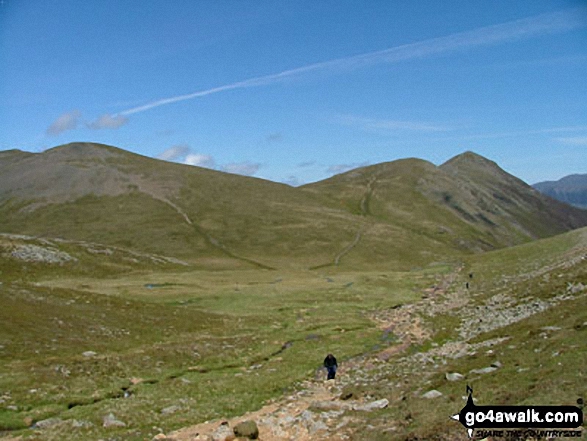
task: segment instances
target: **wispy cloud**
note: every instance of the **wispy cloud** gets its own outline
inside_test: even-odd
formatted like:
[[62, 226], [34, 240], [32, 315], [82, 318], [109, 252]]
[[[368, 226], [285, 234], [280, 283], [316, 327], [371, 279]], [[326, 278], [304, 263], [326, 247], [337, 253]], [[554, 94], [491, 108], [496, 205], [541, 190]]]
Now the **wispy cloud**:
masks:
[[168, 161], [175, 161], [182, 158], [186, 157], [190, 152], [190, 147], [186, 144], [182, 144], [180, 145], [176, 145], [169, 148], [164, 151], [157, 156], [157, 159]]
[[183, 162], [188, 165], [204, 167], [209, 168], [215, 168], [215, 161], [213, 157], [209, 155], [201, 154], [197, 154], [191, 153], [187, 154]]
[[[542, 129], [515, 131], [503, 132], [485, 133], [469, 135], [457, 136], [443, 139], [474, 140], [508, 138], [523, 137], [537, 135], [543, 135], [559, 133], [566, 133], [587, 131], [587, 126], [566, 126], [562, 127], [555, 127]], [[573, 137], [568, 138], [553, 138], [557, 140], [567, 139], [568, 140], [581, 138]]]
[[[47, 136], [48, 135], [56, 136], [66, 131], [73, 130], [77, 128], [80, 122], [82, 114], [78, 109], [68, 112], [67, 112], [58, 117], [49, 127], [46, 131]], [[116, 115], [114, 116], [107, 114], [101, 116], [94, 121], [85, 124], [86, 127], [93, 130], [110, 129], [117, 129], [124, 125], [128, 122], [128, 118], [122, 115]]]
[[64, 113], [60, 116], [48, 127], [46, 131], [47, 135], [57, 136], [63, 132], [70, 130], [76, 129], [78, 125], [79, 121], [81, 117], [81, 112], [78, 110], [73, 110], [73, 111]]
[[351, 115], [339, 115], [334, 118], [335, 121], [348, 126], [354, 126], [367, 131], [400, 131], [400, 130], [432, 132], [443, 132], [453, 130], [449, 127], [427, 122], [409, 121], [369, 118]]
[[202, 167], [219, 170], [230, 173], [251, 176], [255, 175], [261, 167], [261, 164], [247, 161], [236, 163], [231, 163], [224, 165], [218, 165], [213, 156], [206, 154], [193, 152], [189, 145], [185, 144], [178, 144], [170, 147], [157, 155], [157, 159], [178, 162], [188, 165]]
[[258, 163], [244, 162], [239, 163], [234, 163], [228, 164], [222, 167], [222, 170], [229, 173], [237, 174], [247, 176], [252, 176], [257, 173], [261, 166], [262, 165]]
[[508, 43], [542, 35], [560, 33], [587, 26], [584, 17], [587, 8], [578, 7], [502, 23], [409, 44], [402, 45], [378, 51], [311, 64], [273, 74], [257, 77], [196, 92], [160, 99], [122, 111], [120, 114], [126, 116], [165, 105], [198, 98], [231, 90], [262, 86], [276, 83], [310, 73], [329, 71], [335, 73], [381, 64], [389, 64], [459, 51], [464, 51], [479, 47]]
[[128, 118], [124, 116], [120, 115], [114, 116], [107, 114], [101, 116], [93, 122], [87, 124], [87, 127], [94, 130], [107, 129], [117, 129], [124, 125], [128, 122]]
[[555, 141], [557, 141], [565, 144], [583, 146], [587, 146], [587, 136], [579, 136], [577, 137], [565, 137], [555, 138]]

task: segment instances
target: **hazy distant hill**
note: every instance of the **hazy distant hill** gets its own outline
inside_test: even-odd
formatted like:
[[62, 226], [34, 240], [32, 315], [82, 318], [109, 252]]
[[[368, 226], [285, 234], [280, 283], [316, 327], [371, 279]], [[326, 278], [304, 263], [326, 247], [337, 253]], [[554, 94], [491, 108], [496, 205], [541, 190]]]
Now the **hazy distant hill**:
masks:
[[74, 143], [34, 154], [14, 150], [0, 153], [0, 232], [88, 241], [131, 248], [151, 253], [176, 257], [205, 267], [252, 266], [275, 268], [292, 266], [306, 268], [334, 265], [408, 267], [451, 258], [459, 254], [501, 247], [555, 234], [587, 224], [587, 212], [551, 200], [502, 170], [494, 163], [472, 153], [463, 154], [438, 167], [423, 160], [409, 159], [360, 168], [320, 182], [298, 188], [268, 181], [152, 159], [109, 146], [86, 143]]
[[563, 202], [582, 208], [587, 209], [587, 174], [573, 174], [565, 177], [557, 181], [547, 181], [534, 184], [533, 187], [545, 194]]

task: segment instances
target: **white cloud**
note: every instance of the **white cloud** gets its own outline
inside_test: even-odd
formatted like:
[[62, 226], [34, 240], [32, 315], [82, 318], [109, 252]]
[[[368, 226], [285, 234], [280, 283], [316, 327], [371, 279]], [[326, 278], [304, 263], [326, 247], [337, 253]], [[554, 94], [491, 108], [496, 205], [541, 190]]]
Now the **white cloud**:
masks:
[[156, 158], [167, 161], [178, 161], [188, 165], [210, 168], [215, 168], [216, 164], [214, 158], [209, 155], [197, 153], [193, 153], [190, 147], [186, 144], [179, 144], [171, 147], [160, 153]]
[[209, 168], [215, 168], [215, 161], [213, 157], [209, 155], [199, 154], [195, 154], [191, 153], [187, 154], [184, 160], [184, 164]]
[[262, 86], [275, 83], [305, 74], [315, 72], [328, 71], [336, 73], [381, 64], [390, 64], [415, 59], [420, 59], [435, 55], [473, 49], [479, 47], [506, 43], [548, 34], [560, 33], [587, 26], [587, 22], [583, 19], [586, 8], [578, 7], [507, 22], [409, 44], [397, 46], [383, 50], [312, 64], [268, 75], [253, 78], [209, 89], [152, 101], [143, 105], [131, 108], [120, 113], [124, 116], [144, 111], [164, 105], [197, 98], [231, 90]]
[[258, 171], [261, 166], [259, 163], [243, 162], [241, 163], [233, 163], [225, 165], [222, 169], [224, 171], [230, 173], [248, 176], [253, 176]]
[[117, 115], [113, 116], [109, 114], [104, 114], [94, 121], [87, 124], [87, 127], [94, 130], [107, 129], [117, 129], [124, 125], [128, 122], [128, 118], [121, 115]]
[[580, 136], [576, 137], [569, 137], [555, 138], [556, 141], [566, 144], [574, 145], [587, 146], [587, 136]]
[[65, 131], [76, 129], [82, 113], [78, 110], [73, 110], [73, 111], [65, 113], [58, 117], [49, 127], [45, 132], [49, 135], [56, 136], [60, 134]]
[[190, 148], [185, 143], [180, 145], [176, 145], [169, 148], [164, 151], [157, 156], [157, 159], [168, 161], [174, 161], [184, 157], [190, 153]]

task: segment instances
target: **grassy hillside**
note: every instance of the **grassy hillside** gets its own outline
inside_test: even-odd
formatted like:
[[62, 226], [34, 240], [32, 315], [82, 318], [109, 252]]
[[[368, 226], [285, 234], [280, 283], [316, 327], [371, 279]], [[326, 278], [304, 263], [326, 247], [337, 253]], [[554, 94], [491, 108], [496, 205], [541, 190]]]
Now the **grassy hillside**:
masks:
[[471, 152], [467, 152], [454, 158], [439, 167], [443, 170], [457, 178], [465, 193], [462, 197], [466, 211], [468, 207], [475, 217], [491, 226], [515, 232], [531, 239], [546, 237], [584, 226], [585, 226], [585, 211], [576, 209], [568, 205], [544, 196], [522, 181], [499, 168], [495, 163]]
[[[328, 204], [285, 185], [189, 166], [185, 166], [146, 158], [106, 146], [75, 144], [52, 149], [40, 155], [17, 155], [19, 160], [7, 161], [1, 168], [3, 179], [0, 213], [5, 231], [10, 232], [62, 237], [77, 240], [90, 240], [186, 258], [197, 263], [223, 260], [225, 264], [273, 267], [273, 259], [290, 255], [292, 262], [308, 260], [308, 267], [326, 262], [353, 237], [346, 229], [356, 221], [347, 214], [331, 210]], [[259, 266], [255, 258], [263, 261]], [[28, 177], [35, 170], [35, 177]]]
[[227, 268], [300, 269], [333, 267], [410, 269], [434, 262], [450, 262], [462, 255], [521, 243], [587, 225], [587, 212], [563, 205], [542, 196], [486, 159], [470, 153], [458, 157], [439, 167], [421, 160], [409, 159], [362, 168], [313, 184], [298, 188], [268, 181], [152, 159], [104, 145], [76, 143], [54, 148], [40, 154], [9, 151], [0, 155], [0, 220], [4, 232], [100, 243], [183, 259], [199, 268]]
[[[378, 368], [370, 375], [379, 378], [377, 397], [396, 397], [396, 405], [378, 415], [370, 415], [363, 424], [371, 428], [365, 432], [356, 432], [355, 440], [364, 438], [376, 440], [433, 439], [468, 439], [462, 425], [447, 423], [446, 417], [459, 411], [465, 404], [465, 385], [472, 386], [477, 405], [575, 405], [587, 396], [586, 370], [584, 356], [587, 346], [587, 229], [582, 229], [555, 237], [467, 258], [454, 285], [432, 303], [424, 304], [421, 313], [428, 318], [424, 323], [431, 331], [431, 339], [412, 349], [411, 354], [393, 360], [394, 366]], [[428, 399], [422, 396], [433, 389], [443, 394], [438, 398]], [[461, 380], [448, 381], [447, 373], [461, 373]]]
[[422, 160], [410, 159], [375, 165], [351, 171], [302, 188], [315, 194], [327, 195], [348, 211], [390, 224], [397, 225], [420, 236], [445, 244], [449, 247], [470, 251], [488, 250], [523, 243], [537, 238], [546, 237], [586, 225], [587, 219], [586, 213], [544, 197], [525, 183], [503, 171], [494, 163], [469, 151], [454, 158], [439, 167]]
[[[473, 386], [481, 404], [569, 404], [586, 395], [583, 355], [585, 350], [587, 265], [587, 231], [582, 230], [516, 247], [468, 257], [454, 266], [435, 266], [413, 271], [351, 271], [331, 268], [312, 271], [247, 269], [224, 271], [193, 270], [177, 262], [100, 245], [2, 236], [0, 302], [0, 436], [50, 440], [119, 438], [139, 441], [207, 420], [222, 420], [258, 408], [293, 391], [322, 386], [314, 378], [325, 353], [334, 352], [342, 363], [339, 381], [332, 392], [335, 405], [343, 388], [354, 390], [362, 400], [389, 399], [390, 407], [371, 413], [346, 411], [327, 420], [352, 439], [429, 439], [433, 436], [455, 439], [466, 436], [462, 427], [447, 418], [462, 407], [465, 381]], [[489, 375], [471, 372], [499, 361], [501, 367]], [[446, 372], [461, 372], [467, 380], [450, 382], [444, 378]], [[421, 396], [433, 388], [444, 395], [432, 401]], [[105, 425], [111, 413], [120, 424]], [[321, 418], [318, 406], [307, 410]], [[124, 270], [108, 274], [108, 267]]]

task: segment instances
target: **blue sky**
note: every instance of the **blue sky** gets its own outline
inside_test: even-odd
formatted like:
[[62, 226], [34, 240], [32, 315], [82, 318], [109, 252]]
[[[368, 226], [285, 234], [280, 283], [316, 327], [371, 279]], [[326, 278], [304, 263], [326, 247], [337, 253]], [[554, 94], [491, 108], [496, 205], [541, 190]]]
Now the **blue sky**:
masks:
[[437, 164], [470, 149], [493, 160], [509, 172], [530, 183], [558, 179], [571, 173], [587, 173], [587, 4], [583, 1], [499, 0], [427, 1], [325, 1], [199, 0], [147, 1], [0, 0], [0, 150], [15, 149], [37, 152], [68, 142], [87, 141], [109, 144], [147, 156], [263, 178], [297, 185], [318, 180], [355, 167], [409, 157], [423, 158]]

